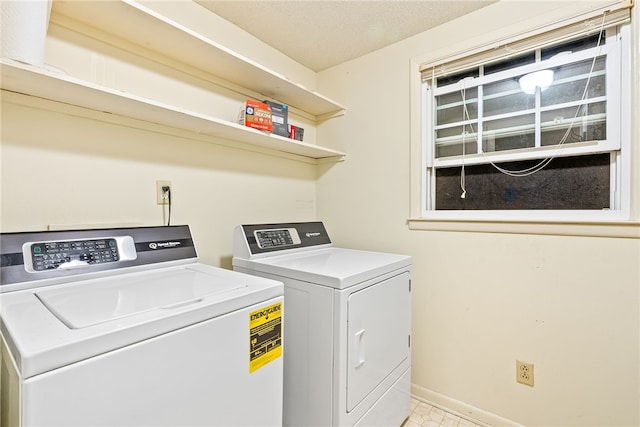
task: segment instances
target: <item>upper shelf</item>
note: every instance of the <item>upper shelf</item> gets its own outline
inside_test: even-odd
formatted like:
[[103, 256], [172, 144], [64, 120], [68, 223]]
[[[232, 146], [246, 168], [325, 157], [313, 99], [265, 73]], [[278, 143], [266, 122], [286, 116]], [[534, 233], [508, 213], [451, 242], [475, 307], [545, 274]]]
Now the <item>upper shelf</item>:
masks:
[[316, 116], [323, 116], [344, 110], [343, 106], [316, 92], [312, 91], [282, 75], [271, 70], [168, 18], [132, 0], [112, 1], [69, 1], [55, 0], [53, 8], [54, 12], [102, 31], [116, 36], [143, 47], [199, 69], [243, 87], [251, 89], [265, 96], [279, 101]]
[[108, 114], [130, 118], [145, 122], [187, 131], [200, 136], [210, 136], [239, 142], [280, 152], [298, 155], [314, 159], [341, 159], [345, 154], [338, 151], [274, 135], [267, 134], [241, 125], [198, 113], [99, 85], [62, 74], [54, 73], [39, 68], [2, 58], [0, 62], [1, 72], [1, 84], [3, 90]]

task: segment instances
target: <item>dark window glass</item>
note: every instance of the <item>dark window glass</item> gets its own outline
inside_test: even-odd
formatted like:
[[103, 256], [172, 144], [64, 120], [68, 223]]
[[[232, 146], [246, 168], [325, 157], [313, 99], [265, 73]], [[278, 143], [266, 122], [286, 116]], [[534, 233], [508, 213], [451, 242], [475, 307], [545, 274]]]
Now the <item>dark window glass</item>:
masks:
[[[553, 159], [545, 168], [532, 175], [524, 177], [513, 177], [502, 173], [489, 164], [465, 166], [465, 175], [466, 197], [461, 199], [460, 177], [461, 167], [441, 168], [436, 171], [436, 210], [507, 210], [544, 209], [567, 210], [581, 209], [588, 210], [602, 210], [610, 207], [610, 155], [606, 153]], [[539, 160], [500, 163], [500, 167], [510, 170], [522, 170], [536, 165]]]
[[436, 97], [436, 110], [437, 114], [436, 123], [440, 126], [461, 121], [477, 119], [478, 111], [477, 95], [478, 91], [477, 88], [472, 88], [465, 91], [465, 97], [466, 115], [463, 109], [463, 102], [462, 93], [459, 91], [452, 92], [441, 96]]
[[479, 77], [479, 68], [475, 68], [449, 75], [443, 75], [436, 78], [437, 87], [442, 87], [448, 85], [457, 83], [464, 78], [471, 77], [475, 78]]
[[[547, 48], [541, 50], [541, 58], [543, 61], [563, 52], [576, 52], [596, 47], [598, 44], [599, 33], [594, 34], [594, 35], [565, 43], [555, 46]], [[601, 38], [600, 45], [605, 45], [605, 37]]]
[[484, 75], [488, 75], [502, 71], [511, 69], [520, 66], [535, 63], [535, 54], [536, 53], [532, 52], [527, 54], [511, 58], [497, 62], [485, 65], [484, 68]]

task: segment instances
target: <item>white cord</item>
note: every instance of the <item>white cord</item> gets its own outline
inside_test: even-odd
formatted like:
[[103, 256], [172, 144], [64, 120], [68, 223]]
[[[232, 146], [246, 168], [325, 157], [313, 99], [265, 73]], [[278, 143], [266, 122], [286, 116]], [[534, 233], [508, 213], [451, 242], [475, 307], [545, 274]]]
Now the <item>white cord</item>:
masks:
[[460, 198], [465, 199], [466, 197], [466, 183], [465, 166], [466, 142], [466, 133], [465, 114], [468, 118], [468, 112], [466, 106], [466, 92], [465, 79], [462, 80], [462, 87], [461, 92], [463, 109], [462, 116], [462, 160], [460, 181], [460, 185], [462, 192]]
[[[580, 112], [584, 105], [587, 96], [589, 85], [595, 66], [596, 61], [600, 53], [601, 47], [601, 41], [604, 29], [606, 10], [603, 15], [601, 26], [596, 48], [596, 52], [594, 56], [583, 93], [575, 114], [570, 123], [566, 131], [558, 144], [556, 149], [547, 157], [534, 166], [525, 169], [513, 171], [501, 167], [494, 163], [491, 159], [487, 158], [483, 150], [481, 150], [482, 156], [495, 168], [502, 173], [514, 177], [523, 177], [531, 175], [543, 169], [555, 158], [557, 154], [562, 148], [568, 138]], [[470, 120], [465, 100], [465, 87], [463, 78], [463, 86], [461, 90], [463, 101], [463, 123], [465, 119]], [[464, 143], [465, 139], [464, 124], [463, 125], [463, 159], [461, 179], [461, 186], [464, 181]], [[477, 144], [479, 144], [479, 142], [471, 124], [470, 123], [471, 130]], [[461, 197], [464, 198], [466, 192], [463, 187], [463, 193]]]

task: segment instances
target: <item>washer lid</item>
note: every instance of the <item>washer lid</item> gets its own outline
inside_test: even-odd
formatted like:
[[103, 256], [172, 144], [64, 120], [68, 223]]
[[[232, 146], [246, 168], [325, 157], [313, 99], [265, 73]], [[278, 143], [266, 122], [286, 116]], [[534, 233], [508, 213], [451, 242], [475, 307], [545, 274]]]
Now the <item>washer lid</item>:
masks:
[[239, 267], [255, 272], [267, 273], [279, 276], [332, 287], [342, 289], [373, 279], [394, 270], [410, 268], [412, 260], [410, 256], [377, 252], [332, 247], [323, 249], [273, 256], [252, 260], [248, 260], [236, 257], [233, 261], [234, 267]]
[[198, 323], [247, 309], [283, 295], [283, 286], [280, 282], [195, 263], [126, 273], [34, 289], [28, 289], [6, 293], [0, 299], [0, 329], [22, 377], [26, 378], [180, 329]]
[[98, 284], [69, 288], [44, 290], [36, 293], [36, 297], [62, 322], [71, 329], [78, 329], [158, 309], [170, 309], [202, 301], [205, 297], [247, 287], [244, 283], [232, 281], [213, 281], [211, 275], [204, 272], [184, 269], [171, 271], [149, 272], [142, 275], [126, 275], [104, 279]]

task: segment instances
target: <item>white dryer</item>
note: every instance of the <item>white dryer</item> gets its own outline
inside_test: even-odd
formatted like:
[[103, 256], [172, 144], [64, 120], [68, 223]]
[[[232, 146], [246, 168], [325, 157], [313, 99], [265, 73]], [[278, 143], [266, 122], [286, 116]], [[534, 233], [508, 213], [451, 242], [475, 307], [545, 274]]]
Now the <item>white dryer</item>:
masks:
[[411, 258], [406, 256], [333, 247], [324, 225], [320, 222], [242, 225], [235, 228], [233, 270], [284, 282], [287, 309], [285, 313], [284, 382], [284, 407], [283, 424], [287, 426], [400, 426], [410, 413], [411, 333]]
[[282, 283], [199, 264], [188, 226], [173, 226], [55, 232], [5, 233], [1, 234], [0, 327], [2, 344], [0, 402], [0, 425], [7, 426], [277, 426], [282, 424]]

